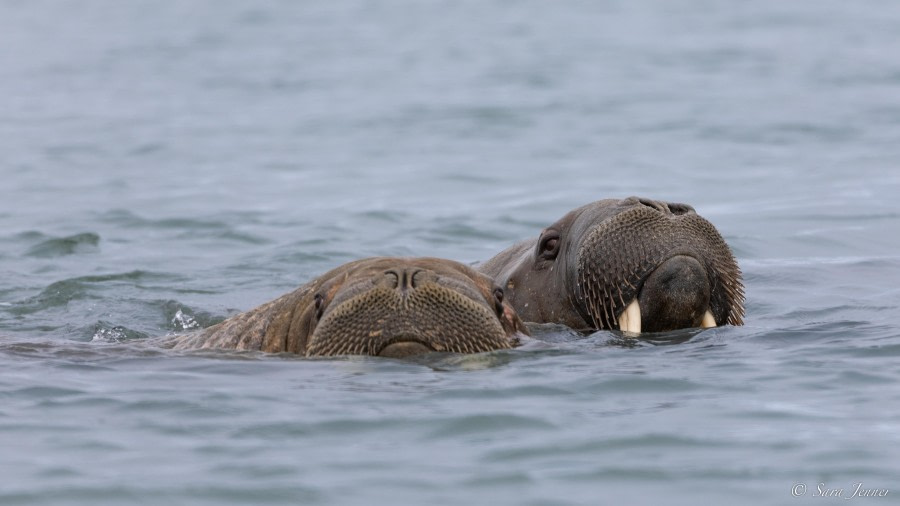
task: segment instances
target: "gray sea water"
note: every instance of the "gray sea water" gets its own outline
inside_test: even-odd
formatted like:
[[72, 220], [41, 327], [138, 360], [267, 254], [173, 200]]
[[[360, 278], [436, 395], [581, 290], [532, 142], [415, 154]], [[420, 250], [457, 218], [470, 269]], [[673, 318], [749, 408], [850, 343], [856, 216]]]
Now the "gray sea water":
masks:
[[[456, 504], [565, 505], [610, 504], [898, 504], [900, 479], [900, 3], [889, 1], [423, 1], [101, 1], [1, 0], [0, 16], [0, 505]], [[687, 202], [718, 226], [743, 267], [747, 291], [747, 325], [628, 341], [609, 331], [583, 337], [553, 326], [536, 328], [537, 340], [516, 351], [402, 361], [366, 358], [313, 360], [249, 353], [176, 353], [142, 346], [142, 339], [206, 326], [267, 301], [346, 261], [373, 255], [440, 256], [475, 263], [538, 231], [568, 210], [593, 200], [633, 195]], [[885, 497], [852, 497], [858, 484]]]

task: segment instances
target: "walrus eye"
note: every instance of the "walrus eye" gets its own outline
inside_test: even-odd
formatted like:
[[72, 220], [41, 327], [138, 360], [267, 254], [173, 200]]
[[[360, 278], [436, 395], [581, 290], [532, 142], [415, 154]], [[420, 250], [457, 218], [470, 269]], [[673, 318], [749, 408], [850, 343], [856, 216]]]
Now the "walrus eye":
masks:
[[504, 309], [502, 304], [504, 295], [502, 288], [496, 288], [493, 290], [493, 294], [495, 301], [495, 311], [502, 316]]
[[540, 239], [538, 250], [538, 255], [541, 259], [548, 260], [555, 259], [558, 254], [560, 241], [559, 233], [555, 231], [547, 231]]
[[323, 307], [323, 297], [319, 293], [314, 296], [316, 315], [315, 313], [316, 320], [320, 319], [323, 313], [324, 308]]

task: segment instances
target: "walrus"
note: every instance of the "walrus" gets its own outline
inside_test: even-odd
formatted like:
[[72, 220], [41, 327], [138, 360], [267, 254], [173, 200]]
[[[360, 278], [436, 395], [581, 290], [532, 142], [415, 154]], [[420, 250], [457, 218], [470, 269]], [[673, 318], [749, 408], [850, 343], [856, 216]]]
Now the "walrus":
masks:
[[350, 262], [321, 275], [292, 292], [201, 331], [164, 338], [163, 346], [179, 350], [209, 348], [295, 353], [307, 356], [368, 355], [398, 358], [432, 352], [474, 353], [511, 348], [518, 344], [520, 335], [529, 334], [515, 311], [504, 298], [504, 291], [488, 277], [463, 264], [439, 258], [401, 258], [379, 257]]
[[525, 322], [560, 323], [581, 331], [608, 329], [635, 333], [668, 331], [684, 328], [743, 324], [744, 296], [741, 272], [730, 249], [715, 227], [688, 205], [634, 197], [596, 201], [573, 210], [542, 231], [539, 237], [517, 243], [479, 266], [478, 270], [492, 277], [506, 292], [506, 299]]

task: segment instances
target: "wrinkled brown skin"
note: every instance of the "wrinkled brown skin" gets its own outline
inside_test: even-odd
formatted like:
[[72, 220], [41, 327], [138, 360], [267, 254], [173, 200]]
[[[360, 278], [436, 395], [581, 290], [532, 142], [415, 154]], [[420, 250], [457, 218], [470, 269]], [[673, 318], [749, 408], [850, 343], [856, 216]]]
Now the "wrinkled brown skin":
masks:
[[518, 344], [518, 334], [527, 334], [524, 326], [491, 279], [460, 263], [437, 258], [395, 258], [381, 257], [360, 260], [343, 265], [309, 282], [293, 292], [199, 332], [165, 338], [164, 346], [176, 349], [229, 349], [295, 353], [307, 356], [354, 355], [375, 355], [400, 357], [436, 351], [471, 353], [510, 348]]
[[687, 205], [631, 197], [597, 201], [573, 210], [542, 231], [540, 237], [515, 244], [477, 268], [506, 289], [506, 297], [525, 322], [560, 323], [579, 330], [618, 329], [618, 318], [630, 301], [637, 298], [641, 305], [643, 332], [658, 332], [699, 326], [704, 312], [709, 309], [718, 325], [742, 325], [744, 295], [740, 270], [729, 248], [714, 226]]

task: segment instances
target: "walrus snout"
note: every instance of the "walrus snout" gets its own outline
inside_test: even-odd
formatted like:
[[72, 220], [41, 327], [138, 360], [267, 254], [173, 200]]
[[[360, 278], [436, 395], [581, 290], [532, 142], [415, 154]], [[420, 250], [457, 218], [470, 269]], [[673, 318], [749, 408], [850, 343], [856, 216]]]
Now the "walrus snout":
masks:
[[437, 351], [469, 353], [509, 348], [515, 345], [514, 328], [518, 318], [492, 295], [490, 280], [473, 271], [439, 270], [429, 268], [421, 262], [407, 261], [358, 275], [354, 281], [336, 292], [322, 313], [308, 342], [307, 356], [357, 354], [402, 357]]
[[578, 289], [588, 318], [596, 328], [617, 329], [634, 333], [667, 331], [692, 327], [711, 327], [728, 323], [737, 325], [741, 323], [743, 295], [739, 269], [727, 245], [713, 225], [699, 215], [688, 205], [631, 197], [620, 202], [618, 212], [588, 228], [577, 248]]

